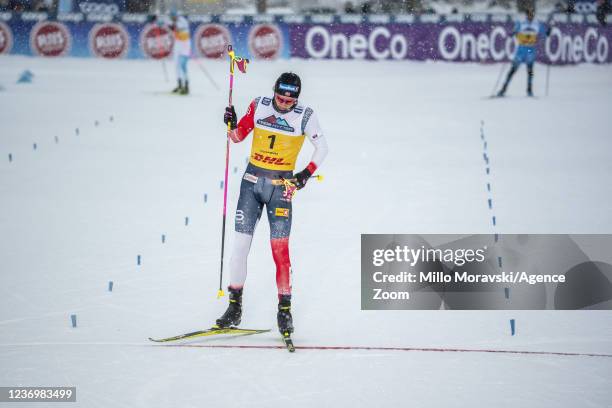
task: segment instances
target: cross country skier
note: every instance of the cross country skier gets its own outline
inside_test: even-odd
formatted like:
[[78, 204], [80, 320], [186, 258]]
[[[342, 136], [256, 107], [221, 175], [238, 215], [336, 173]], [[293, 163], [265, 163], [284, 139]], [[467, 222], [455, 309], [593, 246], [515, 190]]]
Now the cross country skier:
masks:
[[187, 20], [184, 16], [180, 16], [174, 9], [170, 14], [171, 22], [170, 27], [174, 34], [174, 44], [173, 53], [176, 69], [177, 81], [178, 83], [176, 88], [171, 92], [183, 95], [189, 94], [189, 83], [187, 67], [188, 61], [191, 54], [191, 41], [190, 37], [189, 24]]
[[534, 19], [534, 10], [530, 8], [527, 12], [527, 16], [526, 20], [520, 22], [516, 22], [512, 35], [517, 37], [518, 45], [511, 67], [503, 86], [496, 96], [503, 97], [512, 78], [521, 63], [525, 63], [527, 67], [528, 80], [527, 81], [527, 96], [533, 96], [532, 85], [534, 73], [533, 69], [536, 56], [536, 47], [538, 39], [538, 35], [547, 36], [551, 30], [544, 24]]
[[[184, 16], [180, 16], [175, 9], [170, 12], [170, 22], [167, 26], [173, 33], [174, 37], [173, 56], [176, 69], [177, 87], [172, 90], [172, 93], [183, 95], [189, 94], [189, 84], [187, 66], [189, 58], [191, 54], [191, 41], [190, 37], [189, 24], [187, 20]], [[152, 23], [156, 21], [159, 26], [167, 25], [155, 15], [148, 16], [148, 21]]]
[[[289, 240], [292, 217], [292, 196], [296, 189], [302, 189], [315, 171], [322, 163], [328, 152], [327, 144], [313, 109], [304, 105], [297, 105], [301, 89], [301, 79], [294, 73], [283, 73], [275, 82], [273, 98], [263, 96], [257, 97], [250, 104], [245, 115], [237, 123], [237, 116], [233, 105], [226, 108], [223, 121], [230, 126], [230, 139], [236, 143], [241, 142], [254, 129], [249, 163], [242, 179], [235, 219], [235, 241], [230, 263], [229, 305], [226, 311], [215, 323], [219, 328], [240, 325], [242, 312], [242, 293], [247, 274], [247, 259], [256, 226], [265, 205], [270, 231], [270, 242], [276, 269], [276, 280], [278, 292], [278, 308], [277, 319], [279, 330], [285, 338], [293, 332], [291, 309], [291, 266], [289, 254]], [[293, 174], [297, 158], [306, 136], [314, 146], [315, 150], [308, 166], [300, 172]]]

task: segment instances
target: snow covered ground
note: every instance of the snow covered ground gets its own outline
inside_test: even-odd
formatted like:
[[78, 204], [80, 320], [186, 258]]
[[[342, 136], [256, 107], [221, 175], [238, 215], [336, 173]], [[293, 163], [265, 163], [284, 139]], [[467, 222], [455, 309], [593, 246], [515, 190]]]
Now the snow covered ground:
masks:
[[[605, 407], [612, 405], [612, 358], [537, 354], [469, 353], [446, 351], [346, 350], [298, 350], [185, 347], [158, 347], [145, 340], [207, 327], [224, 311], [227, 299], [217, 300], [225, 135], [221, 118], [227, 98], [227, 62], [204, 62], [222, 90], [216, 91], [192, 61], [192, 97], [168, 96], [175, 82], [165, 82], [161, 62], [5, 57], [0, 58], [0, 366], [0, 386], [77, 386], [77, 406], [90, 407], [314, 406]], [[525, 68], [516, 75], [505, 100], [487, 100], [500, 65], [295, 60], [251, 63], [248, 75], [236, 77], [235, 104], [241, 115], [252, 97], [269, 93], [277, 75], [287, 69], [303, 76], [303, 101], [316, 109], [332, 150], [322, 169], [324, 182], [312, 182], [296, 196], [291, 246], [293, 265], [295, 340], [297, 346], [358, 346], [416, 348], [512, 350], [612, 354], [612, 313], [601, 311], [546, 312], [360, 311], [360, 233], [612, 233], [611, 201], [612, 149], [612, 67], [592, 66], [552, 68], [549, 97], [544, 97], [545, 67], [536, 66], [535, 99], [524, 98]], [[275, 328], [276, 290], [266, 222], [261, 222], [254, 241], [244, 302], [244, 327], [273, 328], [271, 333], [249, 337], [190, 341], [190, 345], [279, 346]], [[229, 214], [234, 214], [239, 182], [250, 144], [232, 145]], [[485, 175], [480, 134], [481, 120], [489, 147], [492, 177]], [[497, 226], [492, 226], [485, 185], [491, 179]], [[25, 68], [36, 75], [32, 84], [14, 83]], [[306, 142], [297, 168], [308, 163], [312, 149]], [[229, 220], [227, 249], [232, 247], [233, 215]], [[509, 319], [517, 319], [517, 335], [510, 336]], [[70, 314], [77, 314], [78, 328], [70, 327]]]

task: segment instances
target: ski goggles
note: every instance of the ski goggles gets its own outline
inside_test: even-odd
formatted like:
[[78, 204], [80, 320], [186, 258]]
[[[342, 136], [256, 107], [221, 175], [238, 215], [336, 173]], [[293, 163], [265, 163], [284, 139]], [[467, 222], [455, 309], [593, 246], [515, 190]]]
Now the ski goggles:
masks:
[[296, 98], [286, 97], [283, 96], [277, 93], [274, 97], [278, 100], [277, 101], [285, 105], [294, 103], [297, 99]]

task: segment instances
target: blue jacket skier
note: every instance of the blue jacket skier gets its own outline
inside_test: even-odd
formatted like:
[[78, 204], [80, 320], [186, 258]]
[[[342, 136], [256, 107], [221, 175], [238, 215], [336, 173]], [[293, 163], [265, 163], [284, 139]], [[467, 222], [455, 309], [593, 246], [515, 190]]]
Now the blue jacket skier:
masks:
[[526, 20], [516, 22], [513, 32], [513, 36], [516, 36], [518, 45], [510, 70], [507, 75], [506, 79], [503, 86], [496, 96], [503, 97], [511, 80], [521, 63], [525, 63], [527, 67], [528, 78], [527, 85], [527, 96], [533, 96], [532, 84], [534, 75], [533, 68], [536, 57], [536, 47], [539, 36], [548, 36], [549, 30], [544, 23], [534, 20], [534, 12], [532, 8], [527, 11], [527, 16]]

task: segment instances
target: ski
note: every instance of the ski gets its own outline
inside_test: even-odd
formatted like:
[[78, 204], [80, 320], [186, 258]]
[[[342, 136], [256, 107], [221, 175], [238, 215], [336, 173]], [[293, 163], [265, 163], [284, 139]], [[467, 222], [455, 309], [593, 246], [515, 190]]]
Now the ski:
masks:
[[284, 333], [283, 335], [282, 333], [282, 338], [285, 345], [285, 346], [289, 352], [295, 352], [295, 347], [289, 333]]
[[196, 331], [166, 338], [156, 339], [149, 337], [148, 339], [153, 342], [170, 342], [180, 340], [191, 339], [201, 337], [213, 336], [218, 335], [224, 334], [233, 335], [250, 335], [263, 333], [271, 331], [268, 329], [243, 329], [235, 327], [223, 328], [213, 328], [215, 327], [209, 329]]
[[485, 100], [505, 99], [519, 99], [523, 98], [528, 99], [539, 99], [539, 97], [534, 95], [530, 96], [527, 95], [523, 96], [509, 96], [505, 95], [503, 96], [493, 95], [489, 95], [491, 96], [486, 96], [481, 98]]

